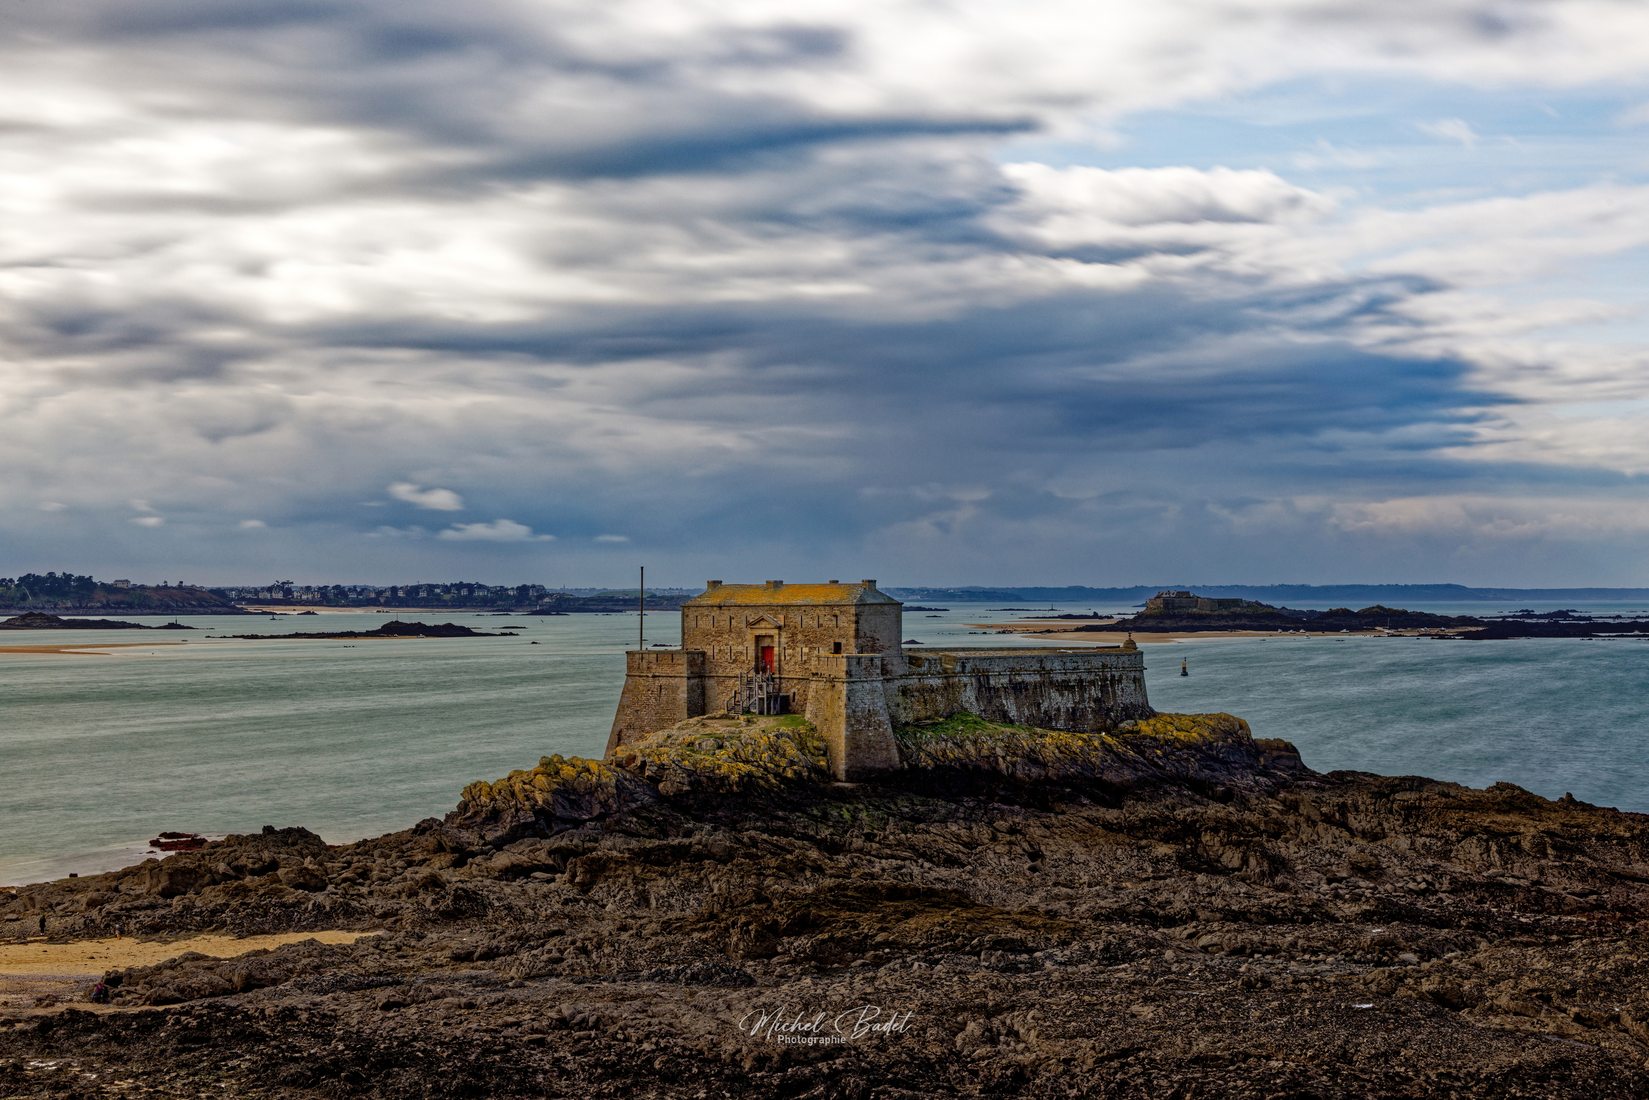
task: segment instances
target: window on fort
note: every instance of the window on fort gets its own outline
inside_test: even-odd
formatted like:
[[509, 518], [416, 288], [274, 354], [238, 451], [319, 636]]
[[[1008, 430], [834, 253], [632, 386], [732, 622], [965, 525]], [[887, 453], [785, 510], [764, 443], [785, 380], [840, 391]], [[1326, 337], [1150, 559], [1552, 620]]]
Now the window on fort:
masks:
[[833, 654], [841, 654], [843, 651], [843, 642], [837, 641], [832, 643], [832, 650]]

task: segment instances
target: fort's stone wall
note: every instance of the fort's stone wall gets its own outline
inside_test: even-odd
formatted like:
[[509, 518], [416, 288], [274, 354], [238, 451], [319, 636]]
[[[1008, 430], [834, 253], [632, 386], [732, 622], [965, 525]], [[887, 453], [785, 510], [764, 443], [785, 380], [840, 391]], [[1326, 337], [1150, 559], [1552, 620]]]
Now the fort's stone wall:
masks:
[[638, 739], [646, 733], [675, 725], [686, 719], [706, 713], [705, 655], [701, 652], [684, 650], [645, 650], [627, 652], [626, 678], [606, 749], [609, 756], [618, 745]]
[[758, 585], [709, 582], [705, 592], [682, 607], [682, 649], [704, 654], [705, 704], [710, 711], [720, 710], [733, 697], [741, 679], [761, 667], [761, 647], [773, 646], [773, 673], [793, 712], [807, 713], [814, 669], [819, 658], [849, 654], [899, 654], [901, 642], [901, 605], [876, 589], [874, 579], [848, 583], [798, 584], [770, 581]]
[[705, 654], [706, 704], [713, 709], [723, 706], [735, 691], [740, 678], [758, 667], [757, 643], [766, 637], [775, 647], [775, 673], [780, 691], [789, 695], [793, 711], [806, 713], [814, 663], [821, 657], [852, 653], [898, 653], [900, 620], [898, 604], [883, 606], [832, 605], [811, 607], [790, 605], [715, 607], [684, 607], [682, 614], [683, 649]]
[[853, 780], [899, 767], [900, 762], [887, 703], [887, 658], [880, 655], [845, 654], [820, 656], [815, 663], [805, 716], [825, 737], [830, 762], [839, 778]]

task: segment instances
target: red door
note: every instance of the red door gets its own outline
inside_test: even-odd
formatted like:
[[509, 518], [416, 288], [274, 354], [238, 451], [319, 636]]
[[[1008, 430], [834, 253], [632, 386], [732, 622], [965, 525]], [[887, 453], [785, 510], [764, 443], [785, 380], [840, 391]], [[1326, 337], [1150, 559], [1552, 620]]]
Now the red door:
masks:
[[773, 673], [776, 666], [775, 647], [771, 645], [761, 645], [758, 651], [758, 666], [761, 671]]

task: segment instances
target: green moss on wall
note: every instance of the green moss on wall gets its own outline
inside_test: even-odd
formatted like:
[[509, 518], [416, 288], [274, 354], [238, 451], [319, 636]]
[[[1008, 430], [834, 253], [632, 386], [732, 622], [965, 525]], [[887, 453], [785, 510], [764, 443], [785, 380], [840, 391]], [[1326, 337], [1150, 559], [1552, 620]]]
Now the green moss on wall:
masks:
[[1024, 776], [1093, 776], [1145, 762], [1154, 765], [1192, 749], [1255, 751], [1247, 722], [1228, 714], [1160, 715], [1126, 722], [1113, 732], [1086, 732], [1051, 730], [993, 722], [965, 712], [939, 721], [897, 727], [894, 733], [907, 768], [964, 767]]

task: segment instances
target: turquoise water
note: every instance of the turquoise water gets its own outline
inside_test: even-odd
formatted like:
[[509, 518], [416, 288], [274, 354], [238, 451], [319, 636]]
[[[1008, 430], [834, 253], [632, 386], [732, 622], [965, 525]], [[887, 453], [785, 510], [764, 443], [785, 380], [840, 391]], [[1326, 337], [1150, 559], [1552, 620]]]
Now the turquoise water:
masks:
[[[374, 629], [388, 616], [365, 614], [266, 619], [213, 617], [187, 620], [203, 629], [185, 633], [47, 631], [0, 634], [0, 645], [100, 641], [146, 644], [94, 656], [0, 654], [0, 883], [122, 865], [143, 855], [145, 840], [164, 828], [220, 833], [277, 825], [303, 824], [336, 841], [389, 831], [452, 809], [463, 784], [533, 764], [544, 753], [601, 753], [623, 673], [623, 648], [634, 643], [634, 616], [502, 617], [444, 614], [421, 617], [495, 630], [506, 624], [523, 627], [520, 638], [375, 640], [361, 642], [208, 640], [209, 633]], [[648, 616], [659, 641], [673, 638], [674, 615]]]
[[[1151, 702], [1161, 710], [1229, 710], [1248, 719], [1258, 736], [1283, 737], [1295, 743], [1307, 763], [1320, 770], [1352, 769], [1394, 774], [1418, 774], [1481, 786], [1505, 779], [1552, 798], [1568, 792], [1586, 801], [1649, 812], [1649, 767], [1640, 748], [1649, 725], [1649, 642], [1624, 639], [1513, 640], [1488, 642], [1356, 637], [1312, 639], [1269, 638], [1181, 643], [1147, 649]], [[1181, 657], [1189, 661], [1190, 677], [1177, 676]]]
[[[545, 753], [600, 754], [623, 677], [623, 649], [635, 645], [635, 616], [503, 617], [441, 614], [410, 617], [488, 628], [521, 627], [520, 638], [344, 642], [216, 640], [208, 634], [373, 628], [386, 620], [382, 614], [192, 619], [196, 632], [6, 632], [0, 645], [109, 642], [142, 644], [97, 655], [0, 654], [0, 884], [121, 866], [144, 856], [146, 839], [164, 828], [221, 833], [300, 823], [337, 842], [390, 830], [451, 810], [464, 783], [530, 765]], [[1588, 801], [1649, 812], [1649, 766], [1638, 746], [1649, 718], [1649, 642], [1625, 640], [1467, 642], [1362, 637], [1203, 640], [1145, 646], [1152, 703], [1164, 710], [1227, 710], [1250, 719], [1257, 735], [1291, 739], [1312, 767], [1422, 774], [1479, 785], [1505, 779], [1553, 797], [1569, 792]], [[951, 603], [945, 613], [906, 612], [905, 637], [933, 644], [1035, 645], [1034, 639], [974, 633], [968, 625], [1017, 615]], [[649, 615], [648, 642], [676, 642], [677, 615]], [[1181, 657], [1189, 659], [1191, 676], [1178, 676]]]

